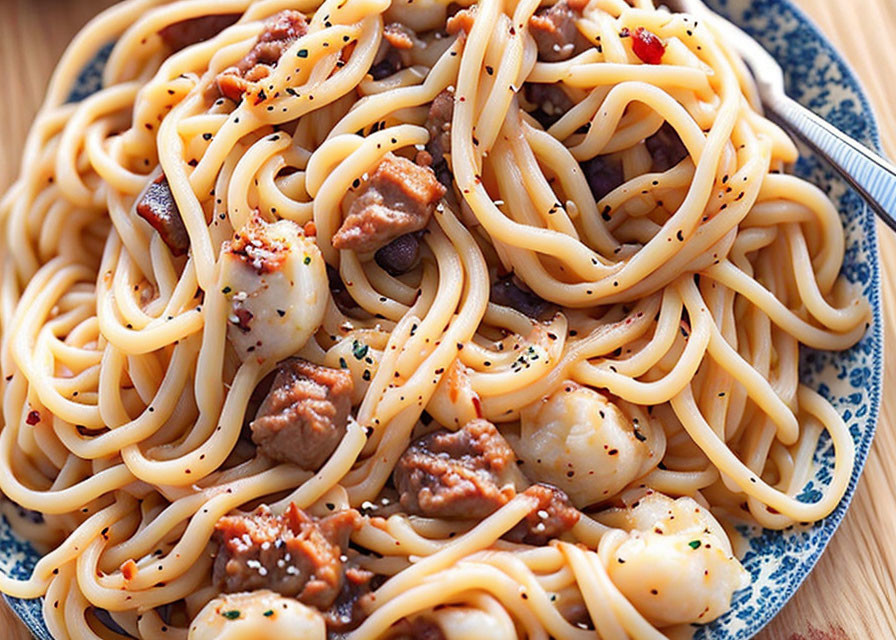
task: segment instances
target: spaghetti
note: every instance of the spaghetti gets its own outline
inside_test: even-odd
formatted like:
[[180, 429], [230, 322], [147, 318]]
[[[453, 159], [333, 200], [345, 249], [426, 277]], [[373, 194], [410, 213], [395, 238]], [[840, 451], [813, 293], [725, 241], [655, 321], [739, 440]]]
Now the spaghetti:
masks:
[[[856, 343], [868, 327], [869, 306], [839, 275], [845, 239], [837, 212], [821, 190], [784, 172], [798, 157], [790, 138], [763, 117], [746, 68], [709, 24], [653, 6], [651, 0], [481, 1], [465, 8], [438, 0], [127, 0], [98, 17], [77, 36], [60, 63], [24, 150], [21, 175], [3, 199], [1, 487], [8, 519], [45, 554], [27, 581], [0, 576], [0, 591], [20, 598], [44, 597], [45, 623], [56, 638], [381, 638], [661, 638], [717, 618], [747, 578], [729, 542], [734, 521], [777, 529], [824, 518], [842, 498], [852, 470], [853, 439], [832, 406], [798, 380], [799, 347], [839, 351]], [[79, 70], [109, 41], [115, 41], [99, 91], [77, 104], [64, 101]], [[836, 452], [830, 483], [813, 504], [799, 500], [824, 431]]]

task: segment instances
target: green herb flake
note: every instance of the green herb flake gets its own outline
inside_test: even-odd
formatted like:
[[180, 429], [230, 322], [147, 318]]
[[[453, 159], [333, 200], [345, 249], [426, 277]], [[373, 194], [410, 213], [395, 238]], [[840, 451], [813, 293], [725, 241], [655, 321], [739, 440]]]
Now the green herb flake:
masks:
[[353, 341], [352, 350], [353, 354], [356, 359], [361, 360], [368, 354], [369, 346], [361, 343], [356, 340]]
[[229, 610], [221, 613], [222, 616], [229, 620], [235, 620], [241, 618], [241, 612], [238, 610]]
[[307, 49], [301, 49], [297, 52], [297, 56], [301, 58], [307, 58], [309, 54]]
[[226, 286], [222, 289], [222, 293], [226, 295], [227, 294], [228, 294], [232, 291], [231, 287], [227, 286]]
[[701, 545], [701, 541], [699, 540], [693, 540], [688, 543], [688, 544], [691, 548], [695, 550], [699, 548]]
[[340, 368], [343, 369], [347, 369], [348, 367], [347, 361], [346, 361], [344, 357], [340, 357], [339, 360]]
[[311, 262], [311, 257], [307, 255], [306, 254], [303, 261], [305, 265], [309, 265]]
[[264, 612], [263, 611], [263, 616], [268, 617], [269, 617], [273, 616], [274, 612], [274, 611], [270, 609]]

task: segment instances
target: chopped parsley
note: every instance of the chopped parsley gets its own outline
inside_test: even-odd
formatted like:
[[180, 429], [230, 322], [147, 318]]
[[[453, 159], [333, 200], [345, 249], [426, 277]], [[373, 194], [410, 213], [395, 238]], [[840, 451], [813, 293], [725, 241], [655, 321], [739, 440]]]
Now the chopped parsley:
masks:
[[369, 349], [369, 345], [363, 344], [356, 340], [353, 341], [352, 350], [353, 354], [356, 359], [361, 360], [367, 355]]
[[238, 610], [229, 610], [221, 613], [222, 616], [229, 620], [235, 620], [241, 618], [241, 612]]
[[699, 540], [693, 540], [688, 543], [688, 544], [691, 548], [695, 550], [699, 548], [701, 545], [701, 541]]
[[270, 609], [264, 612], [263, 611], [263, 616], [268, 617], [269, 617], [273, 616], [274, 612], [274, 611]]

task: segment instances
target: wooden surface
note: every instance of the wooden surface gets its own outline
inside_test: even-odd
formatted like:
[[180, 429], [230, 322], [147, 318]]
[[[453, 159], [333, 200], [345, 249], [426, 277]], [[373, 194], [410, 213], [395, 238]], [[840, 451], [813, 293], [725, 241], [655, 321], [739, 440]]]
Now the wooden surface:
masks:
[[[855, 640], [896, 638], [896, 473], [896, 394], [885, 394], [879, 429], [850, 511], [815, 570], [785, 609], [758, 638], [762, 640]], [[0, 109], [0, 190], [7, 188], [18, 168], [21, 145], [54, 65], [71, 36], [97, 12], [113, 3], [109, 0], [2, 0], [3, 17], [0, 21], [0, 74], [7, 88]], [[896, 53], [896, 3], [891, 0], [796, 0], [825, 31], [858, 72], [876, 108], [886, 149], [893, 158], [896, 154], [896, 83], [892, 75]], [[885, 315], [888, 321], [885, 340], [891, 350], [896, 346], [896, 235], [880, 227]], [[0, 606], [0, 637], [9, 640], [25, 640], [31, 636], [5, 606]], [[886, 379], [896, 381], [896, 357], [886, 363]]]

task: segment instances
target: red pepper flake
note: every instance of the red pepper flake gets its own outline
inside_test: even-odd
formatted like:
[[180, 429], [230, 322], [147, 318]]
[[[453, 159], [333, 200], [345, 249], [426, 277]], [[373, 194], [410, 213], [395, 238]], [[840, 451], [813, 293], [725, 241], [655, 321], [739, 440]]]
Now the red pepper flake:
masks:
[[472, 395], [472, 402], [477, 418], [483, 418], [483, 413], [480, 398], [476, 395]]
[[28, 414], [26, 418], [26, 423], [31, 426], [38, 424], [41, 420], [41, 416], [39, 412], [35, 410], [31, 410]]
[[130, 559], [121, 565], [120, 569], [122, 573], [125, 580], [128, 581], [132, 580], [136, 577], [138, 570], [137, 566], [133, 559]]
[[317, 231], [315, 223], [313, 221], [309, 221], [303, 226], [304, 235], [307, 237], [314, 237], [317, 235]]
[[651, 64], [656, 65], [661, 63], [666, 47], [662, 40], [655, 34], [648, 30], [642, 27], [638, 27], [633, 34], [632, 44], [635, 55], [646, 64]]

